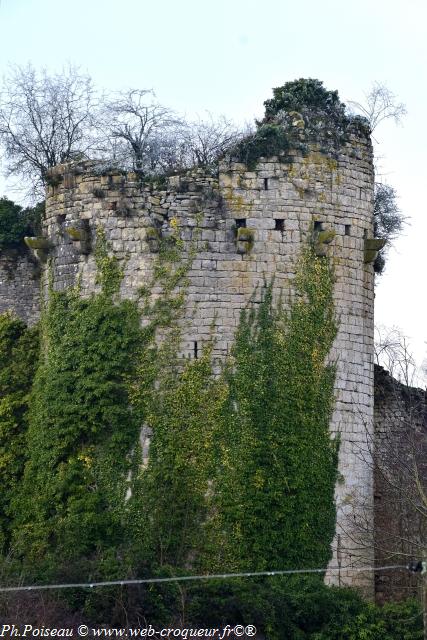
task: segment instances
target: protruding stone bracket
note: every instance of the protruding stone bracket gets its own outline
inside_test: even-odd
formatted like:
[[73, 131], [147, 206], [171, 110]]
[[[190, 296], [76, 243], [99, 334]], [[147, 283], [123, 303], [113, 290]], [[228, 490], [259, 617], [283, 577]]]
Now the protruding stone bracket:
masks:
[[155, 227], [149, 227], [146, 231], [146, 240], [149, 247], [151, 253], [158, 253], [160, 249], [160, 244], [162, 236], [160, 229]]
[[71, 221], [66, 224], [65, 229], [66, 232], [72, 241], [74, 247], [78, 253], [84, 254], [88, 254], [90, 251], [90, 235], [87, 220], [79, 220], [77, 221]]
[[377, 257], [380, 250], [384, 247], [386, 243], [386, 239], [370, 238], [364, 238], [364, 262], [368, 264], [369, 263], [373, 263]]
[[315, 254], [320, 257], [325, 257], [327, 254], [327, 250], [328, 246], [333, 240], [336, 234], [335, 230], [331, 229], [327, 230], [319, 229], [321, 230], [314, 230], [312, 238], [313, 246]]
[[254, 243], [255, 230], [251, 228], [243, 227], [239, 227], [236, 231], [236, 240], [237, 252], [240, 254], [248, 254], [252, 250]]
[[27, 246], [31, 249], [34, 255], [39, 262], [45, 263], [47, 260], [49, 252], [52, 247], [52, 245], [48, 237], [41, 236], [37, 236], [33, 237], [24, 237], [24, 241]]
[[130, 214], [130, 208], [129, 201], [125, 198], [121, 198], [117, 201], [116, 210], [116, 215], [124, 217], [128, 217]]

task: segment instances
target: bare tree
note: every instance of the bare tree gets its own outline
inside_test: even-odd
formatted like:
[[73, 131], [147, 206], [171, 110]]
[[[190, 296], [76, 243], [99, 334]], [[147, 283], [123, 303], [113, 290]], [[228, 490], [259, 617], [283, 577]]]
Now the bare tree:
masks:
[[188, 158], [187, 162], [191, 166], [206, 167], [213, 164], [232, 146], [242, 137], [243, 132], [224, 116], [215, 119], [210, 113], [207, 120], [200, 119], [189, 124], [184, 132], [183, 136]]
[[23, 67], [14, 67], [8, 77], [4, 79], [0, 97], [0, 142], [6, 161], [6, 175], [19, 177], [37, 195], [43, 195], [48, 169], [58, 164], [77, 158], [86, 157], [95, 144], [94, 136], [97, 101], [90, 77], [79, 73], [77, 68], [70, 66], [61, 73], [51, 75], [44, 69], [37, 71], [30, 65]]
[[155, 95], [152, 91], [146, 90], [131, 89], [107, 100], [104, 110], [104, 118], [110, 149], [109, 153], [114, 161], [125, 168], [131, 168], [140, 173], [154, 173], [164, 169], [164, 164], [171, 164], [171, 157], [177, 156], [177, 130], [181, 125], [181, 121], [172, 110], [159, 104], [155, 99]]
[[152, 174], [198, 167], [207, 167], [213, 164], [241, 137], [242, 133], [233, 123], [222, 116], [217, 119], [210, 115], [206, 120], [199, 119], [188, 123], [168, 108], [161, 105], [155, 100], [155, 95], [152, 91], [131, 89], [106, 102], [103, 116], [109, 145], [106, 149], [106, 155], [112, 158], [115, 163], [125, 168], [130, 168], [142, 174]]
[[0, 97], [0, 145], [5, 153], [7, 176], [18, 176], [25, 186], [30, 186], [33, 195], [43, 196], [50, 168], [66, 161], [98, 158], [102, 165], [115, 166], [151, 175], [195, 167], [206, 167], [214, 163], [241, 135], [239, 130], [223, 116], [216, 120], [211, 116], [206, 120], [187, 123], [170, 109], [159, 104], [152, 90], [133, 89], [100, 98], [96, 94], [89, 76], [80, 74], [76, 68], [70, 67], [59, 74], [49, 75], [46, 70], [37, 71], [30, 65], [24, 67], [15, 67], [4, 81]]
[[[375, 237], [385, 239], [387, 243], [384, 249], [379, 252], [374, 264], [375, 273], [381, 274], [385, 266], [387, 249], [393, 240], [397, 238], [403, 227], [405, 220], [397, 204], [397, 198], [395, 189], [377, 179], [375, 183], [374, 200], [374, 229]], [[374, 82], [370, 90], [366, 95], [366, 100], [363, 104], [352, 100], [348, 102], [350, 110], [365, 117], [369, 122], [371, 134], [383, 120], [392, 119], [396, 124], [400, 124], [407, 112], [404, 104], [397, 101], [396, 95], [391, 92], [386, 85], [379, 82]], [[379, 157], [375, 151], [374, 163], [376, 176], [380, 175]], [[379, 142], [373, 137], [374, 144]], [[373, 146], [377, 149], [377, 143]]]
[[411, 351], [408, 339], [398, 327], [387, 328], [382, 326], [375, 327], [375, 361], [377, 365], [386, 369], [390, 375], [408, 388], [414, 386], [417, 382], [417, 366], [415, 360]]
[[357, 111], [362, 115], [368, 119], [372, 132], [383, 121], [392, 118], [398, 125], [407, 112], [405, 105], [396, 101], [396, 95], [391, 92], [386, 85], [379, 82], [374, 82], [370, 91], [366, 96], [366, 102], [362, 104], [354, 101], [349, 101], [350, 107]]

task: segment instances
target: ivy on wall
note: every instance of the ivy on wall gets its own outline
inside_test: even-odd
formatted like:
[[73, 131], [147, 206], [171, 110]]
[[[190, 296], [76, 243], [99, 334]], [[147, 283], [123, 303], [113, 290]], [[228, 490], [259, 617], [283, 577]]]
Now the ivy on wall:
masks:
[[148, 466], [140, 469], [131, 500], [133, 539], [140, 542], [138, 556], [146, 559], [152, 570], [163, 566], [223, 571], [327, 565], [335, 526], [334, 491], [337, 473], [337, 443], [330, 439], [329, 425], [333, 402], [334, 367], [325, 363], [336, 332], [333, 308], [333, 276], [327, 260], [316, 257], [310, 248], [301, 258], [295, 285], [295, 300], [289, 313], [273, 305], [273, 284], [266, 287], [260, 304], [243, 313], [237, 334], [232, 360], [220, 377], [213, 376], [210, 346], [206, 346], [201, 358], [184, 364], [174, 360], [180, 333], [175, 334], [170, 344], [155, 354], [157, 386], [143, 396], [145, 403], [145, 419], [152, 431]]
[[[221, 376], [214, 375], [211, 360], [214, 340], [204, 346], [198, 359], [184, 362], [179, 356], [180, 322], [192, 252], [184, 258], [177, 223], [169, 237], [163, 239], [147, 290], [141, 291], [140, 305], [118, 297], [122, 274], [118, 261], [110, 255], [104, 234], [99, 230], [95, 254], [101, 292], [83, 299], [78, 290], [51, 291], [41, 319], [41, 351], [27, 412], [28, 432], [22, 436], [21, 478], [11, 490], [12, 535], [10, 551], [21, 560], [26, 574], [38, 579], [107, 577], [201, 570], [205, 571], [327, 566], [335, 523], [334, 489], [337, 471], [337, 443], [331, 440], [328, 429], [333, 400], [334, 368], [325, 363], [336, 332], [332, 301], [333, 277], [327, 260], [307, 249], [302, 255], [294, 285], [294, 300], [289, 312], [273, 304], [273, 283], [265, 287], [261, 302], [243, 312], [231, 359]], [[103, 615], [117, 604], [117, 593], [106, 595], [86, 594], [83, 599], [86, 610]], [[141, 464], [140, 432], [143, 424], [151, 435], [148, 464]], [[161, 346], [155, 345], [158, 329], [163, 333]]]
[[51, 291], [41, 319], [41, 358], [35, 377], [30, 403], [27, 442], [28, 457], [22, 483], [13, 502], [14, 522], [13, 551], [24, 559], [26, 567], [46, 576], [50, 564], [54, 573], [93, 555], [101, 549], [118, 545], [121, 538], [121, 522], [126, 486], [126, 476], [130, 467], [129, 453], [137, 438], [138, 426], [129, 404], [127, 378], [134, 370], [141, 337], [139, 312], [136, 305], [128, 301], [116, 301], [114, 295], [120, 281], [117, 265], [114, 258], [109, 258], [101, 236], [97, 256], [103, 287], [102, 292], [87, 299], [81, 298], [77, 290]]
[[156, 569], [165, 565], [181, 568], [198, 565], [204, 542], [204, 530], [208, 513], [208, 499], [211, 480], [215, 472], [214, 439], [218, 432], [222, 408], [227, 391], [223, 380], [214, 377], [211, 364], [211, 348], [207, 345], [200, 358], [189, 361], [183, 367], [162, 358], [163, 374], [160, 370], [156, 386], [150, 395], [146, 420], [153, 432], [147, 468], [141, 468], [134, 486], [131, 504], [132, 514], [133, 539], [140, 548], [139, 556]]
[[0, 315], [0, 484], [1, 488], [0, 497], [0, 551], [5, 550], [9, 541], [10, 531], [10, 502], [16, 491], [22, 476], [26, 455], [25, 437], [28, 426], [27, 414], [29, 395], [38, 360], [38, 352], [39, 344], [37, 328], [27, 328], [23, 322], [9, 313]]
[[335, 528], [334, 490], [337, 474], [337, 443], [330, 439], [329, 425], [333, 404], [334, 367], [325, 363], [336, 332], [333, 307], [333, 276], [327, 261], [314, 255], [311, 249], [303, 253], [295, 281], [296, 297], [289, 312], [273, 306], [273, 285], [266, 287], [259, 307], [243, 314], [233, 350], [233, 362], [226, 375], [229, 391], [223, 423], [224, 430], [220, 439], [219, 471], [215, 480], [213, 494], [214, 506], [211, 528], [216, 532], [214, 565], [237, 570], [266, 570], [273, 568], [326, 566], [331, 554], [330, 548]]

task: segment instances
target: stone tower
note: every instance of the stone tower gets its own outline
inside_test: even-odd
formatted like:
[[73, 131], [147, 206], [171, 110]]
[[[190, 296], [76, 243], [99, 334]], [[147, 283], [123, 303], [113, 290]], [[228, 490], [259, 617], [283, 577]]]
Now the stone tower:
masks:
[[215, 328], [215, 358], [223, 359], [229, 351], [241, 312], [258, 286], [274, 275], [275, 289], [290, 292], [300, 250], [314, 236], [318, 253], [330, 255], [335, 265], [335, 300], [339, 328], [331, 357], [337, 364], [335, 409], [331, 425], [332, 432], [340, 434], [340, 480], [336, 489], [338, 520], [329, 580], [338, 584], [357, 584], [373, 590], [373, 574], [351, 571], [373, 563], [372, 509], [373, 505], [372, 468], [359, 453], [367, 436], [372, 435], [373, 407], [373, 328], [375, 243], [373, 239], [373, 177], [372, 150], [369, 136], [363, 128], [350, 126], [333, 153], [305, 130], [304, 118], [296, 114], [294, 123], [303, 146], [297, 143], [275, 156], [258, 158], [251, 166], [231, 158], [222, 161], [214, 174], [198, 170], [164, 179], [162, 184], [141, 181], [136, 174], [101, 170], [94, 163], [61, 165], [52, 170], [48, 189], [43, 237], [32, 240], [32, 250], [45, 271], [48, 257], [51, 264], [54, 289], [64, 289], [79, 281], [83, 296], [97, 290], [94, 251], [97, 227], [102, 227], [114, 255], [121, 261], [124, 271], [121, 293], [122, 297], [137, 298], [139, 289], [147, 283], [158, 248], [158, 237], [170, 233], [171, 223], [179, 230], [185, 246], [191, 242], [196, 226], [200, 229], [196, 253], [190, 269], [185, 311], [182, 352], [195, 358]]

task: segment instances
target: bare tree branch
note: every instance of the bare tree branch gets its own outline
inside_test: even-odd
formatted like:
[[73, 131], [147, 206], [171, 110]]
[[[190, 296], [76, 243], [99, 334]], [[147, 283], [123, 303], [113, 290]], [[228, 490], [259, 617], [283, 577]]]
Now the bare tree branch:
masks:
[[115, 161], [126, 168], [131, 168], [140, 173], [154, 173], [163, 169], [163, 146], [170, 151], [171, 147], [171, 139], [176, 139], [176, 130], [180, 127], [182, 122], [173, 111], [155, 101], [155, 95], [152, 91], [132, 89], [118, 94], [106, 101], [103, 114], [107, 135], [107, 143]]
[[237, 127], [223, 115], [216, 119], [208, 112], [208, 117], [205, 121], [200, 119], [189, 124], [186, 129], [183, 136], [188, 158], [187, 162], [191, 166], [206, 167], [213, 164], [232, 146], [236, 144], [243, 134], [242, 130]]
[[94, 136], [97, 102], [91, 80], [89, 76], [80, 74], [77, 68], [71, 66], [65, 69], [59, 74], [49, 75], [45, 69], [38, 72], [30, 65], [23, 67], [15, 66], [4, 80], [0, 96], [0, 144], [3, 149], [6, 160], [6, 175], [19, 177], [38, 195], [44, 195], [47, 171], [56, 164], [68, 161], [77, 157], [86, 157], [95, 144]]
[[366, 101], [364, 104], [354, 101], [348, 101], [349, 106], [368, 119], [372, 133], [380, 123], [387, 119], [393, 119], [396, 124], [400, 124], [407, 111], [405, 105], [396, 101], [396, 95], [389, 90], [386, 85], [379, 82], [374, 82], [370, 91], [366, 96]]

